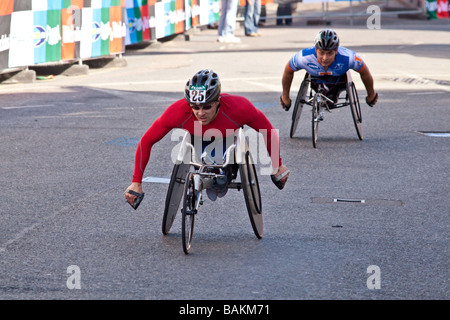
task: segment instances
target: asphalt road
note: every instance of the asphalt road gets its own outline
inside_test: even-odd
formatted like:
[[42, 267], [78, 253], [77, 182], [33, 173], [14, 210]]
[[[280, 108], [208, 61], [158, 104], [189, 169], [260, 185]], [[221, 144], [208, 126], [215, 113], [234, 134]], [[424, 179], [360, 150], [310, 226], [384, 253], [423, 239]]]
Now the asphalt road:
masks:
[[[79, 299], [234, 300], [372, 299], [376, 300], [415, 299], [449, 299], [449, 231], [450, 79], [449, 70], [450, 26], [439, 21], [385, 19], [380, 30], [368, 30], [363, 22], [350, 26], [344, 21], [332, 25], [340, 33], [342, 44], [359, 52], [373, 73], [380, 98], [374, 109], [362, 104], [364, 140], [358, 141], [349, 110], [332, 111], [321, 124], [317, 149], [312, 148], [309, 112], [304, 112], [296, 136], [289, 139], [290, 115], [278, 106], [283, 67], [297, 50], [310, 45], [320, 26], [307, 26], [302, 20], [289, 27], [277, 27], [270, 21], [261, 29], [262, 37], [246, 39], [241, 28], [236, 31], [242, 43], [223, 44], [216, 42], [216, 30], [197, 31], [188, 42], [182, 38], [129, 51], [124, 55], [127, 67], [91, 69], [87, 76], [56, 76], [53, 80], [37, 81], [32, 84], [0, 84], [0, 198], [0, 299]], [[183, 97], [184, 84], [197, 70], [210, 67], [220, 74], [223, 91], [245, 96], [264, 112], [280, 133], [282, 158], [291, 173], [286, 189], [279, 191], [265, 174], [260, 176], [265, 230], [261, 241], [254, 236], [247, 214], [242, 191], [230, 190], [225, 197], [214, 202], [206, 201], [197, 217], [192, 254], [186, 256], [182, 250], [179, 214], [169, 235], [162, 236], [161, 227], [167, 184], [144, 183], [145, 199], [136, 212], [124, 201], [123, 192], [131, 181], [136, 144], [141, 135], [171, 102]], [[178, 142], [169, 135], [154, 147], [145, 177], [169, 177], [173, 165], [169, 156]], [[362, 101], [366, 97], [358, 76], [353, 74]], [[293, 99], [303, 74], [299, 72], [294, 78]], [[426, 135], [420, 132], [446, 133], [447, 137]]]

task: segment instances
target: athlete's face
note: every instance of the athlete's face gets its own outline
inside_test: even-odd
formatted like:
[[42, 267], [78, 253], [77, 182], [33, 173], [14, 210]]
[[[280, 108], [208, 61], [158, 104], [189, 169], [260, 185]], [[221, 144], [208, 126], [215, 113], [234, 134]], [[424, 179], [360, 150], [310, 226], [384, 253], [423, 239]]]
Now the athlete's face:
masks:
[[202, 106], [190, 105], [197, 120], [201, 122], [202, 125], [206, 125], [212, 122], [215, 118], [217, 114], [218, 104], [219, 106], [219, 101], [215, 101], [208, 105]]
[[328, 68], [334, 61], [337, 54], [337, 49], [335, 50], [324, 50], [316, 48], [316, 53], [318, 62], [325, 68]]

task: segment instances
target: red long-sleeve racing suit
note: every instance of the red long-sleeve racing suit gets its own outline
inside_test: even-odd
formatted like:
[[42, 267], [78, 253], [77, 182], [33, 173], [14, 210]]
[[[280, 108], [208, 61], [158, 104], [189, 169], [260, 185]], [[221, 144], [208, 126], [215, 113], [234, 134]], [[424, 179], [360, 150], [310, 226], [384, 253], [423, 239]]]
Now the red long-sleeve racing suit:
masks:
[[212, 122], [206, 125], [200, 125], [193, 113], [191, 108], [185, 99], [178, 100], [167, 108], [164, 112], [151, 126], [144, 134], [138, 144], [135, 157], [135, 167], [132, 182], [141, 183], [145, 168], [148, 163], [153, 145], [160, 140], [173, 129], [178, 128], [186, 130], [192, 135], [199, 135], [198, 129], [200, 126], [202, 138], [209, 129], [219, 130], [223, 137], [227, 137], [237, 129], [246, 125], [263, 134], [267, 150], [272, 160], [272, 167], [282, 166], [282, 160], [280, 156], [279, 139], [277, 132], [264, 114], [258, 109], [247, 99], [240, 96], [228, 94], [220, 94], [220, 104], [217, 115]]

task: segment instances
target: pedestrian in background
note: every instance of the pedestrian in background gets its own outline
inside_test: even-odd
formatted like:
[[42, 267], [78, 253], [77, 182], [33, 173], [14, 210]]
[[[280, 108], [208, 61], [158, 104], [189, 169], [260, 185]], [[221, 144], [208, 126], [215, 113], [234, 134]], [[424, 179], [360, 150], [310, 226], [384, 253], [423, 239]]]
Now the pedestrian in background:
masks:
[[217, 41], [227, 43], [235, 43], [240, 42], [240, 38], [235, 36], [235, 31], [237, 10], [239, 2], [239, 0], [221, 0], [222, 5], [221, 6], [221, 10], [218, 29], [218, 33], [219, 37]]
[[[291, 25], [292, 23], [292, 16], [295, 11], [296, 11], [297, 7], [297, 0], [277, 0], [278, 5], [276, 14], [277, 16], [276, 24], [279, 25], [283, 25], [283, 19], [286, 25]], [[284, 18], [280, 18], [283, 17], [284, 15]]]
[[258, 32], [258, 26], [260, 18], [261, 10], [261, 0], [246, 0], [245, 12], [244, 17], [244, 25], [245, 35], [248, 36], [252, 37], [261, 36]]

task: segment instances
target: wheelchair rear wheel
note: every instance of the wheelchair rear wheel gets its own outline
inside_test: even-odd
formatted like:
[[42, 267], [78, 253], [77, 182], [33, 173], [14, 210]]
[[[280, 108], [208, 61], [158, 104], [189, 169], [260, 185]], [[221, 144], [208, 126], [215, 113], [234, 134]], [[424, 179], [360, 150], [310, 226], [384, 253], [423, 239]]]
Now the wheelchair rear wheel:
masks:
[[162, 234], [167, 235], [170, 230], [176, 216], [183, 194], [186, 176], [190, 169], [190, 165], [185, 163], [181, 163], [179, 164], [175, 164], [172, 173], [166, 197], [165, 206], [162, 225]]
[[348, 90], [349, 94], [349, 99], [352, 116], [356, 131], [359, 139], [363, 141], [362, 124], [362, 116], [361, 111], [358, 94], [354, 82], [350, 82]]
[[246, 150], [245, 157], [245, 163], [239, 165], [239, 169], [241, 178], [242, 188], [243, 188], [246, 205], [249, 216], [253, 230], [255, 234], [258, 239], [262, 238], [263, 232], [262, 204], [260, 191], [255, 164], [253, 162], [250, 152]]
[[292, 121], [290, 131], [290, 138], [294, 138], [293, 137], [296, 131], [301, 115], [303, 108], [303, 104], [305, 104], [301, 101], [305, 101], [310, 82], [306, 80], [307, 76], [305, 74], [305, 78], [302, 82], [298, 93], [296, 98], [292, 116]]

